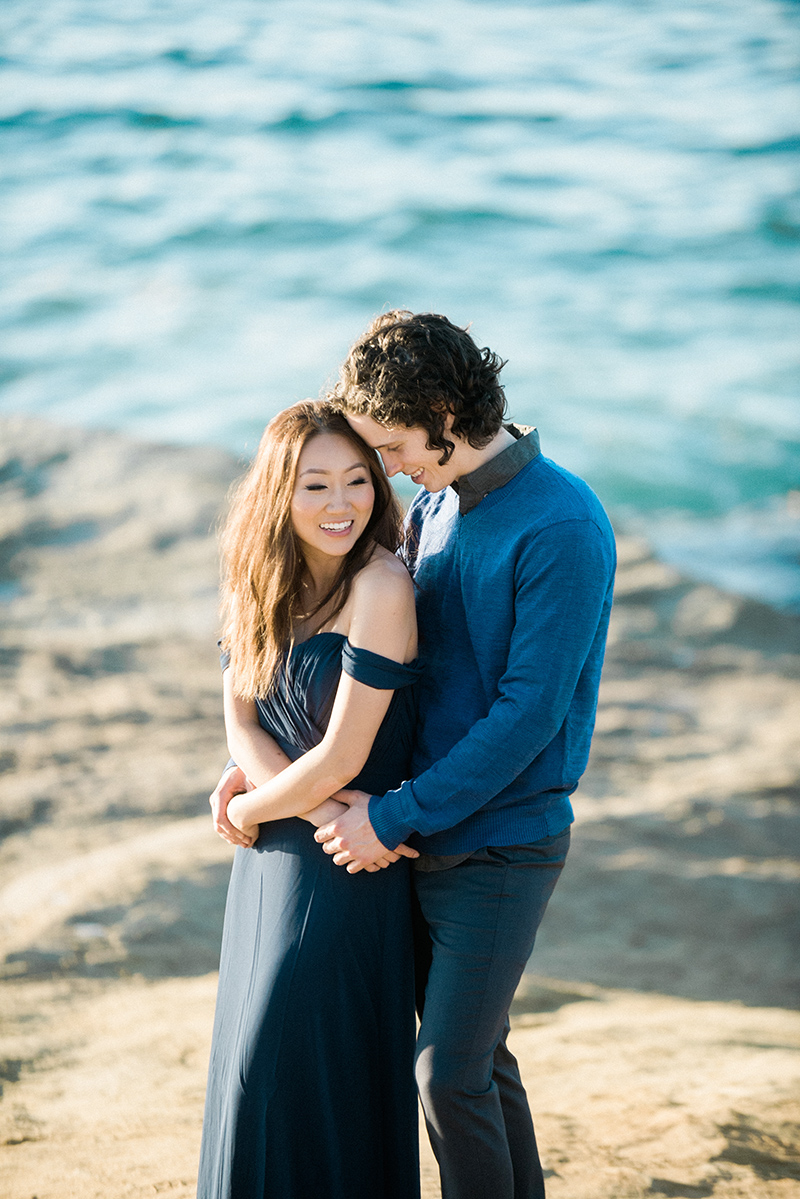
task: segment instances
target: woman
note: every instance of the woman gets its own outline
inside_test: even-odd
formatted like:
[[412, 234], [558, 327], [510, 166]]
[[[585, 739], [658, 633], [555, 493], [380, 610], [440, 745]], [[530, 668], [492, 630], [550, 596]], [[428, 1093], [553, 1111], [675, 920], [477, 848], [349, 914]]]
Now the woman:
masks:
[[237, 491], [223, 537], [226, 632], [223, 642], [225, 717], [230, 751], [253, 787], [230, 802], [227, 816], [250, 848], [237, 849], [228, 893], [197, 1199], [412, 1199], [419, 1194], [416, 1098], [413, 1079], [414, 1027], [412, 961], [407, 847], [387, 853], [380, 870], [351, 874], [334, 863], [313, 840], [313, 829], [343, 809], [331, 796], [348, 783], [378, 795], [399, 784], [405, 774], [413, 733], [416, 630], [412, 584], [394, 552], [400, 537], [400, 510], [375, 455], [328, 403], [305, 401], [278, 415], [267, 428], [253, 467]]

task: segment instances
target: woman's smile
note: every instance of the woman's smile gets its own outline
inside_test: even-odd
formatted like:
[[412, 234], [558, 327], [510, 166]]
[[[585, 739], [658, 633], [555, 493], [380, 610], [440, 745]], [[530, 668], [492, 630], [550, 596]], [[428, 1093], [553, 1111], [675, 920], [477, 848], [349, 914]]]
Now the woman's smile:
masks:
[[320, 525], [320, 528], [328, 532], [339, 534], [349, 531], [353, 526], [353, 520], [348, 520], [335, 523], [324, 523]]

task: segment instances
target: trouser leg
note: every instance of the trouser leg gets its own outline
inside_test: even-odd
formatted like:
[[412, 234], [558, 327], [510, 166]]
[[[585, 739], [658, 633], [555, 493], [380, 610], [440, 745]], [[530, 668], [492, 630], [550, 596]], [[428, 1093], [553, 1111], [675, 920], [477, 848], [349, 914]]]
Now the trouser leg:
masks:
[[504, 1126], [511, 1157], [514, 1182], [513, 1196], [517, 1199], [538, 1199], [545, 1194], [544, 1182], [530, 1109], [516, 1059], [508, 1048], [506, 1041], [510, 1028], [507, 1016], [503, 1034], [494, 1054], [493, 1081], [497, 1086], [500, 1099]]
[[[416, 893], [427, 930], [430, 959], [417, 1050], [417, 1078], [431, 1142], [440, 1167], [443, 1199], [543, 1199], [544, 1187], [533, 1127], [517, 1065], [506, 1044], [509, 1006], [533, 946], [536, 932], [567, 855], [569, 830], [531, 845], [480, 851], [450, 870], [415, 874]], [[418, 959], [423, 968], [426, 951], [423, 931]]]

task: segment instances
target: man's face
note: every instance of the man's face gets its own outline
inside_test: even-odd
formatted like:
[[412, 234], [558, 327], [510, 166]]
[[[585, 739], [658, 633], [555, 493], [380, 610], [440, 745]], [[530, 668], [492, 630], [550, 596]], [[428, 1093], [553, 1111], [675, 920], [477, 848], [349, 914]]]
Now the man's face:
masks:
[[[427, 443], [427, 432], [421, 427], [383, 426], [367, 415], [346, 413], [346, 418], [351, 427], [371, 446], [379, 452], [389, 478], [401, 472], [433, 493], [445, 488], [457, 478], [458, 439], [454, 437], [456, 450], [450, 460], [443, 465], [438, 465], [443, 451], [429, 449]], [[444, 429], [449, 433], [452, 426], [452, 415], [447, 416]]]

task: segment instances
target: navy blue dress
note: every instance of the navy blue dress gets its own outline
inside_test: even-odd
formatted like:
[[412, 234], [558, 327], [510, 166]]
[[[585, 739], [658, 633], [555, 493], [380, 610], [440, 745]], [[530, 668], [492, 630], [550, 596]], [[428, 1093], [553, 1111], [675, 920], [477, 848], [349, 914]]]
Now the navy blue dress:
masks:
[[[415, 1199], [419, 1194], [417, 1102], [413, 1074], [415, 1028], [409, 870], [405, 858], [380, 872], [348, 874], [313, 840], [313, 826], [297, 817], [262, 824], [255, 848], [236, 850], [227, 899], [197, 1194], [201, 1199]], [[320, 742], [327, 726], [342, 669], [367, 685], [396, 691], [364, 768], [352, 786], [381, 795], [406, 778], [416, 720], [413, 686], [420, 670], [350, 646], [342, 634], [321, 633], [294, 647], [283, 664], [276, 691], [258, 706], [260, 722], [293, 760]]]

